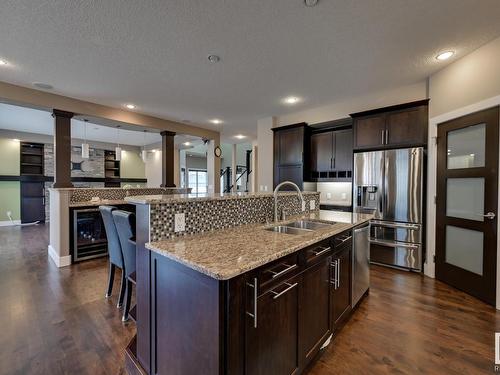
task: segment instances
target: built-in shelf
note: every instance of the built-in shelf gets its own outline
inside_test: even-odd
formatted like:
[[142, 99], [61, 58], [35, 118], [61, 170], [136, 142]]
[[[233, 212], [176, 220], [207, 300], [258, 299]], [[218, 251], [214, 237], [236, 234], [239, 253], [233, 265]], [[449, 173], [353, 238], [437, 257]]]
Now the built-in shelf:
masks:
[[45, 220], [45, 199], [44, 164], [44, 144], [36, 143], [21, 142], [20, 147], [20, 159], [21, 203], [21, 223], [27, 223]]
[[105, 170], [105, 187], [120, 187], [120, 182], [114, 181], [110, 180], [115, 180], [120, 178], [120, 161], [116, 159], [116, 152], [112, 151], [105, 150], [105, 166], [104, 164]]

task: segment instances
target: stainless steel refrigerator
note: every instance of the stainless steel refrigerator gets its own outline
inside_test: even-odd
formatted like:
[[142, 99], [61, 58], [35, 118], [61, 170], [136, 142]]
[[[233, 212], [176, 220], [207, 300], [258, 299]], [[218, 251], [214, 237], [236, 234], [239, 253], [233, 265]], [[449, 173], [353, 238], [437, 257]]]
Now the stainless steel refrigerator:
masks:
[[422, 223], [424, 150], [420, 147], [413, 148], [354, 153], [353, 212], [374, 213], [374, 219], [371, 223], [370, 242], [370, 262], [415, 271], [422, 271]]

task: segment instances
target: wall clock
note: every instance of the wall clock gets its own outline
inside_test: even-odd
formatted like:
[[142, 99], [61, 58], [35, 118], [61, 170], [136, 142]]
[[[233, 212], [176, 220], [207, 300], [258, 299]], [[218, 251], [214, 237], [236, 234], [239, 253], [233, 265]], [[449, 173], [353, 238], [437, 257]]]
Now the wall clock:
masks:
[[216, 147], [215, 147], [214, 151], [214, 155], [217, 157], [221, 157], [222, 151], [220, 147], [218, 146]]

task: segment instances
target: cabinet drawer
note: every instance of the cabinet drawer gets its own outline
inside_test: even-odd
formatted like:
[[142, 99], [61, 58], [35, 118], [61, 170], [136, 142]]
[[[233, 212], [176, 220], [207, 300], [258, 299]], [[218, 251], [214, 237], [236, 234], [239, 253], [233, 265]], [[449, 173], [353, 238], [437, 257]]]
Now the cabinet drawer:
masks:
[[306, 266], [308, 266], [322, 260], [323, 259], [331, 254], [333, 250], [333, 245], [331, 240], [325, 240], [307, 248], [302, 251], [302, 255]]
[[295, 253], [277, 260], [270, 264], [265, 266], [257, 271], [256, 277], [258, 284], [258, 294], [260, 295], [264, 293], [275, 286], [280, 282], [298, 273], [299, 267], [298, 254]]
[[352, 246], [352, 231], [347, 231], [335, 236], [334, 241], [334, 253], [335, 253], [346, 248], [351, 248]]

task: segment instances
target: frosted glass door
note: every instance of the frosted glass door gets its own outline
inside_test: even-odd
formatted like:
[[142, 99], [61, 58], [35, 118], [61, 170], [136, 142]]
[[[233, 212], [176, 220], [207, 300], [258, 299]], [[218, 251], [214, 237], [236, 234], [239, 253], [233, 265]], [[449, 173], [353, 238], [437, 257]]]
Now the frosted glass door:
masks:
[[492, 304], [496, 301], [496, 282], [498, 187], [499, 122], [500, 110], [496, 107], [452, 120], [438, 125], [437, 150], [438, 155], [437, 166], [436, 229], [436, 248], [435, 266], [436, 278]]

